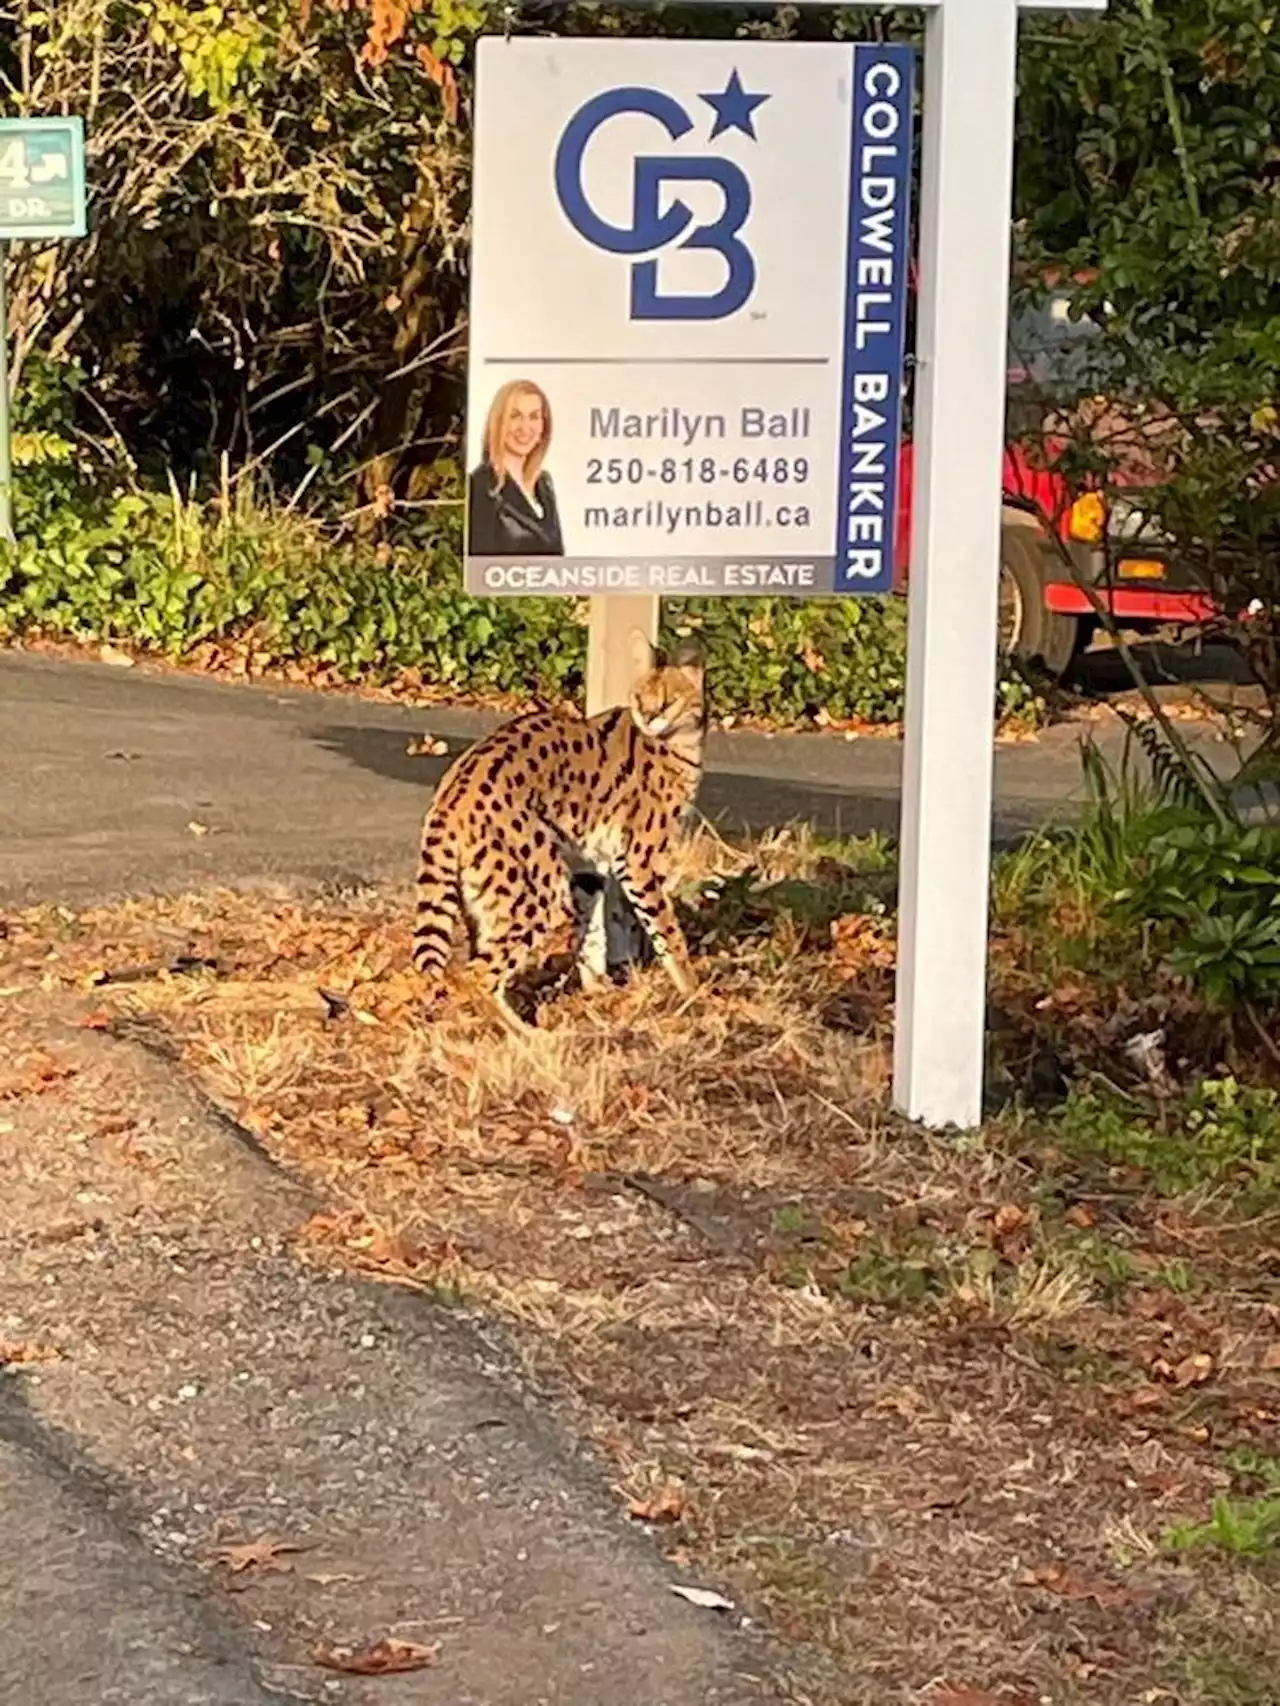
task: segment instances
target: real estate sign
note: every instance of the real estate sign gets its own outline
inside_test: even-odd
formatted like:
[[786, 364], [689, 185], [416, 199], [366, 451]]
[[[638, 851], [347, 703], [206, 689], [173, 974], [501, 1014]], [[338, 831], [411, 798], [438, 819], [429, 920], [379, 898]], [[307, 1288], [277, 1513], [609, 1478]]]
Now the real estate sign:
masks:
[[468, 426], [467, 586], [483, 594], [883, 594], [894, 581], [912, 160], [914, 53], [902, 45], [727, 41], [493, 39], [478, 44]]

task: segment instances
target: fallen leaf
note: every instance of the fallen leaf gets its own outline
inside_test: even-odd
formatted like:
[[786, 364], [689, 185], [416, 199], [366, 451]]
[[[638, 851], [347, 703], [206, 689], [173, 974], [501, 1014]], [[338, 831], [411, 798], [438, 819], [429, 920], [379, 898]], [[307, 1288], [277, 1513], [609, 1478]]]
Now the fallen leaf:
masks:
[[635, 1520], [655, 1524], [671, 1524], [679, 1522], [684, 1515], [686, 1504], [682, 1491], [672, 1483], [667, 1483], [653, 1498], [632, 1500], [629, 1505], [629, 1515]]
[[74, 1076], [77, 1069], [63, 1064], [46, 1050], [37, 1048], [19, 1059], [16, 1070], [0, 1078], [0, 1100], [15, 1099], [46, 1093], [60, 1083]]
[[1195, 1353], [1184, 1358], [1175, 1368], [1174, 1373], [1175, 1384], [1179, 1387], [1202, 1384], [1210, 1379], [1214, 1371], [1214, 1359], [1207, 1353]]
[[965, 1685], [955, 1685], [944, 1683], [927, 1696], [928, 1706], [1012, 1706], [1007, 1697], [1001, 1697], [986, 1691], [971, 1688]]
[[317, 992], [326, 1009], [326, 1018], [330, 1020], [337, 1020], [351, 1011], [349, 999], [341, 993], [322, 988], [318, 988]]
[[1022, 1585], [1044, 1589], [1066, 1599], [1078, 1601], [1092, 1600], [1101, 1607], [1133, 1604], [1143, 1597], [1121, 1584], [1081, 1577], [1058, 1565], [1048, 1565], [1030, 1572], [1021, 1579]]
[[1214, 1373], [1214, 1361], [1210, 1355], [1202, 1352], [1186, 1356], [1175, 1365], [1163, 1357], [1155, 1359], [1151, 1371], [1154, 1377], [1165, 1380], [1180, 1390], [1189, 1386], [1205, 1384]]
[[103, 1032], [111, 1030], [114, 1023], [113, 1015], [103, 1010], [94, 1010], [77, 1021], [78, 1027], [87, 1030]]
[[1280, 1341], [1269, 1346], [1263, 1354], [1262, 1367], [1264, 1371], [1280, 1371]]
[[281, 1573], [291, 1571], [294, 1566], [283, 1559], [285, 1554], [296, 1554], [307, 1549], [303, 1546], [280, 1541], [269, 1535], [264, 1535], [255, 1540], [231, 1544], [216, 1550], [214, 1554], [215, 1560], [225, 1565], [231, 1575], [236, 1575], [252, 1569]]
[[21, 1367], [53, 1362], [59, 1360], [59, 1352], [52, 1346], [32, 1341], [15, 1341], [0, 1339], [0, 1367]]
[[356, 1648], [324, 1642], [319, 1643], [314, 1651], [314, 1661], [323, 1668], [355, 1675], [389, 1675], [426, 1669], [438, 1663], [440, 1643], [426, 1645], [386, 1636], [374, 1644]]
[[99, 647], [98, 656], [100, 661], [106, 664], [122, 668], [132, 668], [135, 664], [135, 658], [109, 644], [104, 644]]
[[1092, 1208], [1084, 1204], [1078, 1204], [1069, 1209], [1065, 1217], [1068, 1223], [1080, 1229], [1088, 1229], [1096, 1225], [1097, 1216]]
[[699, 1608], [717, 1610], [731, 1611], [735, 1609], [733, 1603], [715, 1591], [677, 1583], [673, 1583], [668, 1585], [671, 1592]]
[[406, 753], [410, 756], [443, 756], [449, 752], [449, 746], [447, 740], [427, 734], [418, 740], [411, 740], [406, 747]]
[[1011, 1202], [998, 1206], [993, 1216], [993, 1228], [999, 1236], [1006, 1237], [1024, 1227], [1030, 1218], [1026, 1210]]
[[1143, 1411], [1160, 1407], [1164, 1403], [1165, 1393], [1159, 1385], [1149, 1384], [1142, 1387], [1115, 1395], [1115, 1407], [1121, 1414], [1130, 1415]]
[[320, 1572], [308, 1575], [304, 1578], [307, 1582], [324, 1587], [338, 1584], [359, 1582], [365, 1578], [354, 1574], [343, 1572], [336, 1572], [330, 1573]]
[[194, 837], [199, 838], [206, 836], [209, 832], [209, 826], [196, 820], [190, 820], [185, 827]]

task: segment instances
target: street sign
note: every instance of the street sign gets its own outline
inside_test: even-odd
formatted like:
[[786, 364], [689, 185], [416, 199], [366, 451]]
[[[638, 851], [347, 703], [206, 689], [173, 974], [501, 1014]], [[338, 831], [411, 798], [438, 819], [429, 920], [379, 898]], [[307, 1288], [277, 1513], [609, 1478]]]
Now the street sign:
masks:
[[87, 235], [83, 121], [79, 118], [54, 117], [27, 119], [0, 119], [0, 243], [15, 239], [54, 239]]
[[467, 587], [484, 595], [815, 595], [886, 592], [894, 581], [910, 208], [915, 53], [901, 44], [490, 37], [478, 44], [468, 416]]
[[78, 116], [23, 119], [0, 119], [0, 543], [13, 543], [8, 351], [8, 320], [4, 246], [12, 239], [53, 240], [66, 237], [82, 237], [87, 233], [83, 122]]

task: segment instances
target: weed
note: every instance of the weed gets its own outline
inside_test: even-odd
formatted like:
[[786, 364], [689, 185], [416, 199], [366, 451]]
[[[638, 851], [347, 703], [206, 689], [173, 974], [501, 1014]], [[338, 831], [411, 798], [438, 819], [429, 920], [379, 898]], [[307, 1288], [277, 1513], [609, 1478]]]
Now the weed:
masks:
[[811, 1214], [800, 1203], [788, 1203], [779, 1208], [774, 1215], [773, 1230], [780, 1237], [810, 1241], [819, 1241], [822, 1235], [820, 1227]]
[[1246, 1086], [1229, 1077], [1201, 1080], [1184, 1100], [1149, 1108], [1111, 1092], [1073, 1089], [1055, 1121], [1055, 1140], [1076, 1156], [1097, 1155], [1111, 1164], [1144, 1172], [1161, 1195], [1180, 1196], [1196, 1191], [1222, 1189], [1253, 1200], [1266, 1201], [1280, 1188], [1280, 1094], [1269, 1089]]
[[1065, 1230], [1060, 1244], [1074, 1265], [1091, 1277], [1101, 1294], [1109, 1299], [1119, 1299], [1137, 1276], [1138, 1267], [1131, 1253], [1120, 1244], [1091, 1232], [1070, 1236]]
[[948, 1281], [956, 1302], [969, 1314], [982, 1315], [1011, 1328], [1039, 1330], [1051, 1322], [1075, 1313], [1091, 1298], [1093, 1289], [1089, 1274], [1059, 1252], [1051, 1252], [1039, 1261], [1028, 1260], [1014, 1264], [1002, 1263], [996, 1251], [983, 1247], [973, 1250], [948, 1270]]
[[994, 915], [1006, 927], [1030, 928], [1044, 966], [1125, 975], [1162, 966], [1184, 981], [1209, 1007], [1247, 1019], [1255, 1037], [1267, 1037], [1265, 1016], [1280, 1000], [1280, 911], [1272, 904], [1280, 882], [1280, 828], [1239, 824], [1227, 809], [1221, 787], [1198, 759], [1171, 752], [1139, 725], [1137, 738], [1146, 762], [1140, 769], [1130, 742], [1116, 765], [1109, 765], [1095, 745], [1086, 745], [1083, 756], [1087, 799], [1081, 821], [1069, 830], [1047, 829], [995, 864]]
[[1150, 1277], [1154, 1284], [1161, 1286], [1178, 1296], [1189, 1296], [1204, 1290], [1208, 1282], [1187, 1260], [1176, 1258], [1160, 1264], [1151, 1270]]
[[1191, 1655], [1183, 1661], [1182, 1668], [1188, 1692], [1178, 1697], [1192, 1706], [1276, 1706], [1275, 1653], [1259, 1654], [1253, 1663], [1235, 1648], [1227, 1652], [1205, 1652]]
[[1210, 1547], [1235, 1556], [1255, 1558], [1264, 1556], [1280, 1548], [1280, 1497], [1235, 1498], [1223, 1495], [1214, 1499], [1209, 1520], [1201, 1523], [1181, 1523], [1170, 1528], [1164, 1537], [1167, 1549], [1178, 1552]]
[[917, 1234], [907, 1239], [902, 1248], [894, 1248], [890, 1243], [875, 1241], [859, 1253], [835, 1279], [833, 1288], [836, 1294], [852, 1301], [872, 1302], [899, 1307], [918, 1305], [942, 1291], [945, 1269], [939, 1261], [933, 1241]]
[[1242, 1446], [1234, 1449], [1228, 1454], [1227, 1463], [1238, 1486], [1245, 1491], [1280, 1495], [1280, 1459], [1260, 1452], [1250, 1446]]

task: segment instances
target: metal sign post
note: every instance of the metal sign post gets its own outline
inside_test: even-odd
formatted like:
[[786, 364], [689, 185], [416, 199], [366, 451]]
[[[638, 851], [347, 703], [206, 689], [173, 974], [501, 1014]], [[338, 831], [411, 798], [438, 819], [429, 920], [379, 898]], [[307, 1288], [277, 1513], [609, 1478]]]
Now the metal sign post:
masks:
[[6, 244], [0, 241], [0, 543], [12, 545], [15, 541], [13, 526], [11, 429], [9, 395], [8, 317], [6, 278]]
[[0, 119], [0, 542], [13, 543], [12, 462], [9, 385], [8, 320], [5, 269], [8, 243], [13, 239], [40, 241], [84, 236], [87, 232], [83, 121], [78, 118], [52, 117], [25, 119]]

